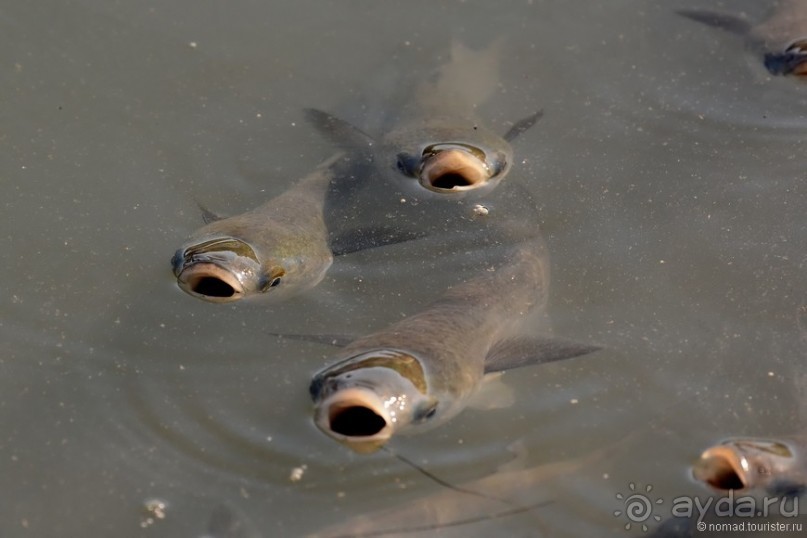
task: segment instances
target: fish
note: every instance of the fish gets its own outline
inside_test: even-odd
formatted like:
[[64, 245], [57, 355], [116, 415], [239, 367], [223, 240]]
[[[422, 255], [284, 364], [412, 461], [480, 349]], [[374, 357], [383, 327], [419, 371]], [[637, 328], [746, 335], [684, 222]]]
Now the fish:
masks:
[[[730, 499], [752, 498], [757, 494], [764, 494], [765, 507], [767, 512], [769, 499], [774, 501], [780, 512], [766, 513], [765, 524], [769, 525], [793, 523], [793, 516], [798, 515], [798, 499], [807, 491], [807, 467], [803, 458], [804, 449], [807, 437], [797, 435], [779, 438], [742, 438], [728, 439], [706, 449], [692, 466], [691, 471], [693, 478], [720, 493], [727, 493]], [[735, 525], [739, 526], [748, 521], [748, 514], [740, 512], [741, 502], [736, 503], [737, 512], [728, 514], [718, 512], [717, 504], [710, 497], [702, 501], [696, 496], [696, 509], [687, 517], [677, 515], [662, 522], [652, 534], [652, 538], [692, 538], [703, 535], [706, 525]]]
[[[378, 80], [361, 94], [358, 105], [345, 105], [341, 111], [363, 109], [379, 136], [375, 139], [353, 125], [329, 113], [314, 109], [305, 111], [309, 121], [334, 147], [348, 154], [353, 166], [345, 176], [335, 178], [325, 204], [326, 222], [340, 239], [364, 246], [428, 239], [424, 252], [439, 252], [442, 263], [452, 259], [450, 273], [456, 277], [451, 283], [461, 282], [482, 269], [474, 260], [485, 263], [511, 245], [522, 243], [537, 233], [537, 205], [527, 185], [531, 178], [524, 167], [511, 166], [514, 160], [511, 142], [529, 129], [542, 116], [540, 111], [516, 123], [503, 135], [498, 135], [479, 121], [474, 110], [476, 106], [489, 100], [498, 87], [497, 71], [502, 44], [498, 41], [482, 51], [472, 51], [456, 41], [432, 78], [413, 76], [405, 62], [396, 62], [394, 69], [380, 69], [374, 78]], [[422, 264], [408, 269], [423, 275], [448, 274], [425, 256]], [[413, 163], [399, 166], [403, 153], [414, 157], [403, 158]], [[506, 188], [494, 188], [507, 176]], [[496, 162], [481, 163], [497, 154]]]
[[327, 160], [285, 192], [256, 208], [239, 215], [221, 219], [209, 212], [205, 212], [206, 225], [195, 231], [175, 253], [171, 262], [180, 289], [197, 298], [216, 303], [232, 302], [251, 297], [264, 296], [279, 299], [306, 291], [321, 282], [333, 261], [333, 253], [329, 245], [327, 229], [322, 212], [325, 196], [336, 166], [344, 156], [337, 154]]
[[306, 538], [348, 538], [414, 536], [431, 536], [451, 528], [456, 528], [456, 536], [465, 536], [473, 526], [534, 511], [539, 513], [542, 508], [551, 507], [553, 500], [545, 497], [533, 502], [518, 502], [518, 493], [528, 493], [537, 488], [541, 482], [550, 481], [562, 474], [576, 471], [581, 463], [577, 461], [568, 461], [533, 468], [494, 474], [466, 485], [472, 491], [504, 492], [513, 497], [514, 501], [504, 500], [497, 502], [479, 497], [464, 495], [452, 490], [443, 491], [391, 508], [356, 517], [309, 534]]
[[348, 122], [324, 111], [313, 109], [306, 110], [308, 121], [337, 147], [360, 152], [362, 158], [375, 162], [380, 180], [401, 181], [409, 195], [427, 196], [429, 192], [440, 195], [464, 196], [472, 192], [481, 196], [495, 188], [508, 174], [512, 167], [514, 157], [511, 142], [532, 127], [544, 114], [540, 110], [516, 122], [503, 134], [496, 133], [479, 120], [474, 109], [490, 97], [496, 88], [498, 64], [502, 46], [500, 40], [483, 51], [473, 51], [455, 40], [450, 51], [450, 59], [439, 68], [433, 80], [422, 81], [402, 105], [387, 108], [386, 115], [394, 118], [392, 125], [378, 136], [372, 136]]
[[791, 75], [800, 77], [807, 75], [807, 4], [802, 0], [779, 0], [775, 4], [770, 16], [758, 24], [754, 24], [746, 16], [700, 9], [687, 9], [677, 10], [678, 14], [693, 20], [745, 37], [752, 50], [761, 55], [766, 68], [772, 75]]
[[496, 267], [449, 288], [438, 300], [418, 312], [366, 336], [340, 339], [330, 335], [322, 341], [344, 346], [327, 367], [313, 375], [309, 389], [314, 405], [314, 422], [321, 431], [359, 454], [374, 453], [398, 433], [417, 433], [436, 427], [459, 413], [486, 380], [505, 370], [579, 356], [598, 350], [597, 346], [576, 344], [546, 336], [533, 335], [535, 315], [544, 313], [547, 300], [549, 271], [547, 250], [540, 236], [512, 247]]
[[800, 496], [807, 491], [807, 463], [804, 458], [804, 451], [807, 446], [807, 439], [803, 435], [778, 439], [768, 438], [746, 438], [730, 439], [709, 448], [703, 452], [692, 468], [693, 478], [719, 491], [728, 491], [761, 490], [773, 495], [784, 497]]
[[340, 152], [324, 161], [311, 173], [298, 181], [289, 189], [260, 206], [239, 215], [222, 218], [203, 208], [204, 226], [194, 232], [174, 254], [171, 263], [179, 288], [192, 296], [214, 303], [228, 303], [259, 296], [274, 301], [284, 300], [314, 288], [324, 279], [336, 256], [419, 237], [418, 232], [379, 227], [368, 221], [359, 229], [351, 229], [341, 234], [339, 228], [330, 227], [323, 213], [328, 196], [341, 197], [330, 192], [335, 188], [335, 178], [349, 178], [352, 183], [360, 180], [349, 171], [355, 169], [348, 156]]

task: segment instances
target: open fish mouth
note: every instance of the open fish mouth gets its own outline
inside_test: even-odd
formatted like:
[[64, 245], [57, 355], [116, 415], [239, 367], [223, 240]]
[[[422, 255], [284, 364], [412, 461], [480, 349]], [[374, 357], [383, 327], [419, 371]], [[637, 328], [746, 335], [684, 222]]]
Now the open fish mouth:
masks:
[[319, 405], [316, 412], [315, 423], [325, 433], [358, 453], [369, 453], [377, 451], [389, 440], [393, 432], [392, 421], [381, 399], [372, 391], [368, 389], [357, 387], [336, 392]]
[[424, 157], [418, 176], [421, 185], [430, 190], [441, 193], [469, 191], [486, 185], [491, 178], [491, 172], [485, 161], [464, 148], [456, 145], [447, 145], [447, 147], [433, 146], [424, 151]]
[[188, 294], [208, 301], [217, 303], [232, 302], [242, 299], [245, 294], [244, 287], [235, 275], [230, 271], [214, 263], [206, 262], [198, 262], [183, 268], [177, 277], [179, 287]]
[[718, 490], [742, 490], [750, 487], [748, 476], [749, 462], [736, 448], [728, 445], [720, 445], [708, 449], [703, 453], [693, 467], [693, 474], [694, 478], [705, 483]]

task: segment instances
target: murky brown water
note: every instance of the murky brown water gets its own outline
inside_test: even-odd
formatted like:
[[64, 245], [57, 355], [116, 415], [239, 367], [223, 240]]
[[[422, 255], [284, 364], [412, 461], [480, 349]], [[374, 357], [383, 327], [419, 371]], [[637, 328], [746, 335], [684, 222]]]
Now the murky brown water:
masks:
[[[154, 5], [82, 1], [15, 3], [0, 8], [2, 232], [4, 271], [0, 328], [5, 351], [0, 356], [0, 534], [4, 536], [299, 536], [439, 492], [445, 489], [385, 453], [359, 457], [321, 434], [311, 423], [307, 381], [333, 351], [324, 345], [278, 339], [274, 332], [363, 333], [418, 310], [431, 295], [411, 274], [429, 246], [390, 247], [339, 258], [319, 289], [284, 304], [210, 305], [177, 290], [168, 264], [173, 251], [201, 221], [196, 202], [233, 215], [282, 191], [333, 151], [302, 119], [304, 106], [336, 111], [369, 129], [400, 97], [384, 74], [418, 73], [455, 38], [477, 48], [505, 36], [500, 94], [479, 112], [496, 130], [543, 107], [545, 118], [515, 143], [519, 176], [535, 198], [552, 259], [551, 315], [557, 335], [605, 346], [598, 354], [504, 375], [518, 397], [511, 409], [468, 410], [432, 434], [395, 440], [391, 448], [454, 484], [482, 479], [513, 459], [512, 447], [522, 447], [525, 467], [562, 468], [513, 493], [524, 504], [552, 501], [545, 509], [444, 530], [445, 536], [626, 536], [625, 519], [613, 515], [630, 484], [652, 485], [659, 497], [711, 494], [688, 477], [688, 466], [705, 447], [727, 436], [789, 434], [804, 428], [807, 279], [804, 142], [807, 131], [807, 87], [791, 79], [770, 78], [735, 36], [715, 32], [672, 14], [686, 2], [535, 2], [514, 3], [450, 2], [172, 2]], [[764, 2], [736, 2], [753, 15], [765, 12]]]

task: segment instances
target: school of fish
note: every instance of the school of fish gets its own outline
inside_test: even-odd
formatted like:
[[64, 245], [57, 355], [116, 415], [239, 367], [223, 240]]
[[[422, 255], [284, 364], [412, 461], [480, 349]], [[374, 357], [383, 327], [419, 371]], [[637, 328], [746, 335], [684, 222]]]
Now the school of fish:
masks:
[[[171, 262], [179, 288], [194, 297], [219, 304], [257, 297], [283, 301], [315, 289], [337, 259], [358, 251], [426, 240], [443, 252], [460, 256], [456, 280], [414, 314], [365, 334], [289, 335], [333, 345], [340, 348], [308, 383], [315, 425], [325, 434], [360, 454], [376, 452], [398, 435], [427, 431], [458, 415], [484, 383], [507, 370], [581, 356], [600, 349], [594, 344], [568, 342], [552, 335], [546, 310], [549, 287], [549, 256], [538, 223], [537, 206], [516, 163], [514, 145], [543, 116], [542, 109], [516, 121], [502, 135], [486, 126], [475, 110], [493, 94], [501, 40], [478, 52], [456, 42], [430, 79], [418, 82], [403, 105], [386, 111], [385, 128], [371, 133], [336, 114], [312, 108], [304, 111], [309, 124], [334, 146], [334, 154], [280, 195], [244, 214], [223, 218], [203, 209], [204, 224], [177, 249]], [[797, 498], [807, 491], [804, 435], [777, 438], [738, 438], [721, 441], [703, 452], [690, 469], [694, 479], [719, 492], [753, 490]], [[771, 75], [807, 76], [807, 1], [779, 0], [767, 19], [753, 22], [745, 15], [694, 8], [676, 10], [684, 17], [742, 36]], [[514, 476], [492, 482], [499, 489], [519, 481]], [[492, 488], [483, 481], [473, 487]]]

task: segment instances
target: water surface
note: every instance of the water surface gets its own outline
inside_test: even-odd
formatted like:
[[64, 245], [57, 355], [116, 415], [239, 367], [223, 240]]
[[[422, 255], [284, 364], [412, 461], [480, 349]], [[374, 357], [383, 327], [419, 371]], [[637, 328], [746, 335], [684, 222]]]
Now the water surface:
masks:
[[[172, 2], [152, 5], [85, 1], [20, 3], [0, 7], [2, 75], [1, 245], [5, 253], [0, 330], [5, 350], [1, 357], [0, 534], [7, 536], [101, 535], [136, 536], [296, 536], [441, 491], [441, 487], [385, 453], [357, 456], [322, 435], [311, 423], [307, 381], [333, 351], [324, 345], [277, 338], [283, 332], [364, 333], [419, 310], [432, 295], [412, 271], [430, 247], [384, 248], [339, 259], [318, 289], [286, 304], [211, 305], [179, 292], [168, 267], [172, 252], [201, 221], [196, 201], [222, 213], [240, 213], [285, 189], [333, 151], [303, 120], [303, 107], [340, 110], [368, 129], [400, 96], [384, 74], [421, 76], [455, 38], [477, 48], [505, 37], [500, 93], [478, 112], [498, 130], [542, 107], [546, 117], [514, 144], [519, 166], [512, 172], [533, 194], [552, 258], [551, 314], [556, 334], [605, 347], [596, 355], [504, 375], [518, 397], [511, 409], [469, 410], [429, 435], [398, 439], [391, 447], [448, 481], [461, 483], [486, 477], [513, 458], [507, 447], [524, 447], [526, 467], [582, 460], [577, 469], [540, 481], [519, 501], [553, 500], [552, 507], [462, 528], [463, 536], [626, 536], [625, 520], [612, 515], [629, 483], [651, 484], [661, 497], [710, 494], [688, 476], [688, 466], [705, 447], [727, 436], [791, 434], [804, 428], [807, 271], [803, 145], [807, 122], [807, 87], [791, 79], [770, 78], [736, 38], [673, 15], [686, 2], [533, 2]], [[764, 5], [738, 1], [751, 15], [764, 13]], [[155, 499], [166, 503], [165, 511], [144, 508]]]

